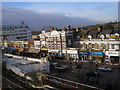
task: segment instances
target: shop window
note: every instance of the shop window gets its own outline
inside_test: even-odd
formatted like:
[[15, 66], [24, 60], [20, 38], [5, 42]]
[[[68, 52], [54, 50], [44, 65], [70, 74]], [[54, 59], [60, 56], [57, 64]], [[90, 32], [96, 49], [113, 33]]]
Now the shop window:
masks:
[[111, 59], [111, 63], [118, 63], [119, 61], [119, 56], [111, 56], [110, 59]]

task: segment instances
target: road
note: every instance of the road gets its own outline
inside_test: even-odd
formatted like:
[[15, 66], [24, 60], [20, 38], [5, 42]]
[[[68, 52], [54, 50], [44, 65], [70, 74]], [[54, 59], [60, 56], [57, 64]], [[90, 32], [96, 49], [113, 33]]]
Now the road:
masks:
[[[78, 68], [77, 70], [76, 67], [75, 62], [72, 62], [72, 68], [68, 70], [62, 71], [60, 71], [57, 77], [63, 78], [69, 80], [77, 82], [86, 84], [102, 88], [104, 88], [108, 85], [115, 85], [119, 83], [120, 83], [120, 79], [119, 81], [118, 78], [120, 74], [120, 67], [118, 66], [108, 66], [111, 67], [113, 71], [111, 72], [105, 72], [99, 71], [101, 75], [102, 76], [98, 78], [96, 77], [92, 78], [92, 80], [88, 82], [87, 83], [85, 79], [86, 75], [86, 72], [93, 70], [97, 70], [98, 71], [96, 68], [96, 65], [94, 63], [90, 64], [89, 62], [82, 62], [82, 67], [78, 72]], [[50, 61], [51, 63], [58, 62], [59, 64], [66, 65], [69, 67], [70, 67], [70, 62], [65, 60], [52, 60]], [[80, 61], [79, 63], [81, 63]]]

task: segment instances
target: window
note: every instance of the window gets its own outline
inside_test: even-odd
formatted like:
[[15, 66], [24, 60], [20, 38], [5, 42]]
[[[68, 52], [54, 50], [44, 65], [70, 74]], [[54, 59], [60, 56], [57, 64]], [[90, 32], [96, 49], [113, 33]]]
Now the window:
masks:
[[104, 49], [108, 49], [106, 43], [104, 46]]
[[88, 45], [86, 43], [85, 46], [86, 50], [88, 47]]
[[92, 44], [92, 48], [94, 48], [94, 44]]
[[113, 45], [110, 46], [112, 47], [110, 48], [115, 49], [115, 46]]
[[104, 49], [104, 43], [101, 43], [101, 49]]
[[100, 49], [100, 44], [98, 44], [98, 49]]

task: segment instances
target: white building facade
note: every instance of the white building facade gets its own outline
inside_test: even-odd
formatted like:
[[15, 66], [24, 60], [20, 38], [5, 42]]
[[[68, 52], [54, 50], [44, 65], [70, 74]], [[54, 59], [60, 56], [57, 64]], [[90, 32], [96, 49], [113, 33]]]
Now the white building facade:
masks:
[[94, 59], [92, 60], [97, 61], [99, 60], [100, 62], [107, 63], [117, 63], [117, 65], [120, 61], [120, 41], [114, 38], [111, 39], [110, 37], [109, 39], [107, 38], [94, 39], [87, 37], [90, 39], [86, 39], [79, 41], [76, 42], [76, 45], [79, 44], [81, 48], [80, 49], [81, 51], [85, 50], [83, 51], [89, 52], [88, 59], [89, 61], [89, 58]]

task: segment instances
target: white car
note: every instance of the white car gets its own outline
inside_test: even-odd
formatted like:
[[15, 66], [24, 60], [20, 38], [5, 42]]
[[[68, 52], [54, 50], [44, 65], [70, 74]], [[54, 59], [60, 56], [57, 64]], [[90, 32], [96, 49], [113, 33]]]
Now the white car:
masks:
[[54, 65], [56, 69], [63, 70], [69, 68], [67, 66], [58, 64], [59, 63], [53, 63], [53, 65]]
[[112, 71], [112, 68], [105, 66], [100, 66], [99, 65], [98, 70], [103, 71]]

